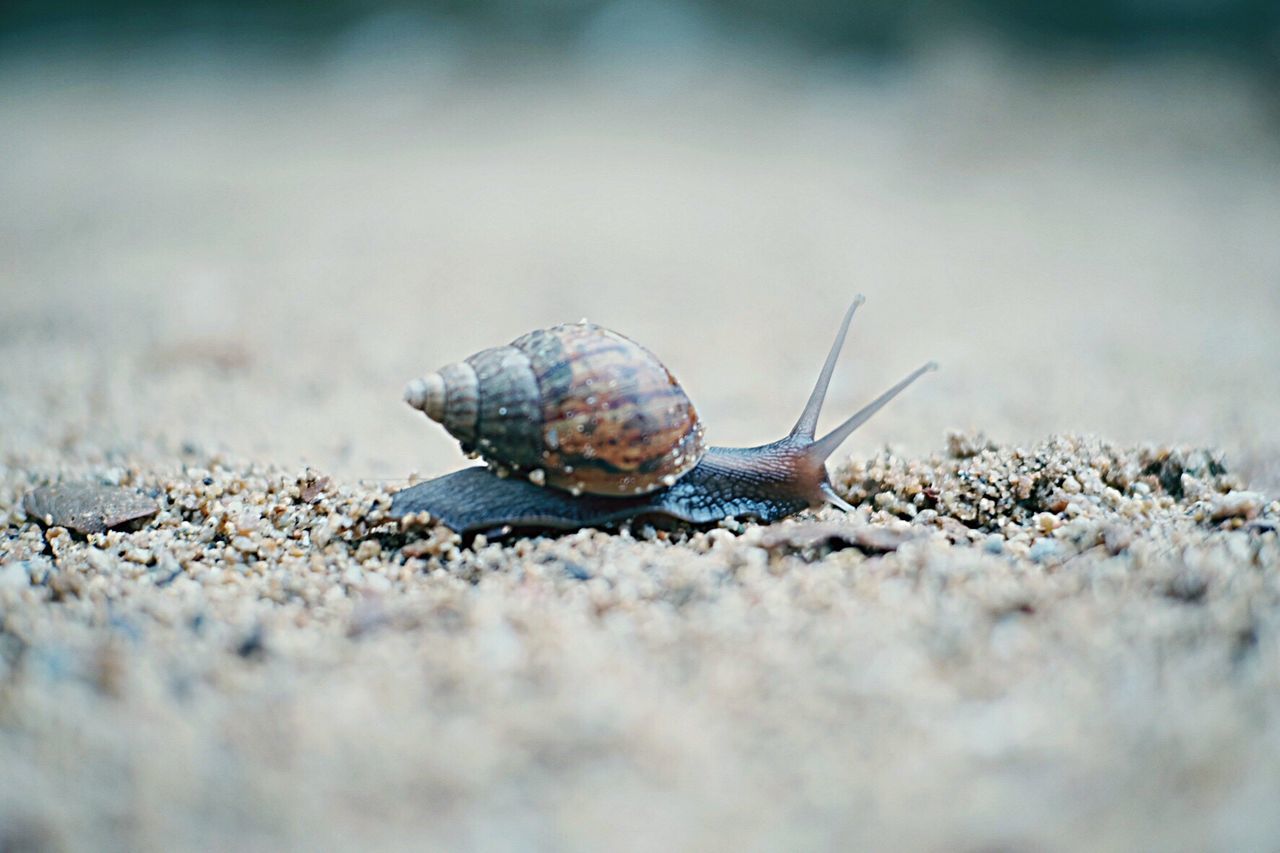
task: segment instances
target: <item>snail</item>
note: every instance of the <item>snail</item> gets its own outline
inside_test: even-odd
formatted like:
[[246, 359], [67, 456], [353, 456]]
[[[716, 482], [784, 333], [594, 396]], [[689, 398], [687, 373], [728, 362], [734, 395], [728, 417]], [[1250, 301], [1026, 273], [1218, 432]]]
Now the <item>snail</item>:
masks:
[[487, 349], [408, 384], [404, 400], [444, 427], [469, 455], [484, 457], [489, 467], [471, 467], [406, 488], [393, 496], [391, 515], [397, 517], [424, 512], [461, 533], [527, 528], [564, 529], [613, 526], [634, 517], [664, 518], [695, 525], [712, 524], [733, 516], [768, 523], [826, 502], [849, 512], [854, 509], [833, 490], [824, 462], [850, 434], [935, 364], [924, 364], [824, 436], [816, 438], [816, 427], [827, 389], [851, 321], [863, 298], [857, 297], [847, 311], [811, 395], [792, 431], [777, 441], [750, 448], [706, 447], [696, 409], [674, 377], [651, 352], [620, 334], [585, 321], [529, 332], [506, 346]]

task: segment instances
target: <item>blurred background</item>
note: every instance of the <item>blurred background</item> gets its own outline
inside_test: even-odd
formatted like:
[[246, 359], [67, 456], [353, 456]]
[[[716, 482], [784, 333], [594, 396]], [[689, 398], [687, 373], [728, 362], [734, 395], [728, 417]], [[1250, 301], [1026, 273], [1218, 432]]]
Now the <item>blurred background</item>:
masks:
[[856, 54], [888, 60], [913, 52], [930, 39], [961, 28], [981, 30], [1037, 52], [1084, 50], [1140, 55], [1173, 49], [1208, 51], [1259, 69], [1276, 69], [1280, 10], [1268, 0], [1085, 0], [1081, 2], [1018, 3], [1007, 0], [864, 0], [860, 2], [752, 0], [736, 3], [712, 0], [649, 2], [642, 0], [478, 0], [422, 0], [391, 3], [368, 0], [279, 0], [263, 3], [228, 0], [101, 0], [9, 0], [0, 23], [9, 37], [60, 40], [79, 44], [176, 38], [189, 47], [283, 50], [305, 55], [326, 52], [342, 41], [391, 46], [419, 35], [449, 36], [533, 51], [566, 52], [645, 47], [671, 53], [743, 38], [811, 57]]
[[1120, 442], [1186, 442], [1219, 446], [1256, 480], [1279, 485], [1280, 343], [1280, 5], [1265, 0], [828, 2], [625, 0], [542, 2], [92, 2], [13, 0], [0, 6], [0, 407], [6, 451], [31, 464], [174, 458], [193, 445], [288, 465], [311, 464], [345, 477], [390, 480], [458, 465], [454, 442], [399, 401], [407, 379], [538, 326], [588, 317], [627, 333], [659, 353], [690, 391], [715, 443], [754, 443], [780, 436], [798, 411], [841, 311], [855, 292], [868, 294], [832, 393], [828, 418], [850, 410], [926, 358], [944, 366], [850, 441], [848, 453], [937, 451], [948, 428], [981, 429], [999, 441], [1032, 441], [1052, 432], [1092, 432]]

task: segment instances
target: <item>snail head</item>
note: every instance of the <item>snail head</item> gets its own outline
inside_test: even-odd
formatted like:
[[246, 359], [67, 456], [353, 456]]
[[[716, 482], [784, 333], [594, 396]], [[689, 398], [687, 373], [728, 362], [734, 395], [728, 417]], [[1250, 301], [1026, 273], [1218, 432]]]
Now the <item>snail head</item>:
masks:
[[829, 503], [846, 511], [855, 509], [836, 493], [828, 478], [825, 462], [851, 434], [921, 376], [938, 368], [933, 360], [916, 369], [836, 427], [820, 437], [816, 437], [816, 427], [833, 373], [854, 315], [865, 299], [859, 294], [848, 308], [816, 383], [802, 412], [789, 434], [780, 440], [756, 449], [757, 474], [772, 468], [769, 478], [793, 491], [796, 497], [807, 499], [811, 505]]

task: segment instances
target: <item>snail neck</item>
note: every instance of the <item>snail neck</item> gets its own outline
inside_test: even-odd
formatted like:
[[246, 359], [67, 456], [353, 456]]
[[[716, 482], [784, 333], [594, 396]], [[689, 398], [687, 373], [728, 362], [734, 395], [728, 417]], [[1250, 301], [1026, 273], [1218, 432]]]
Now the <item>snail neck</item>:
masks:
[[812, 442], [790, 436], [771, 443], [747, 448], [711, 447], [698, 467], [706, 467], [708, 472], [729, 485], [763, 499], [773, 499], [815, 507], [827, 500], [826, 493], [829, 483], [824, 460], [812, 451]]
[[726, 517], [750, 517], [769, 523], [829, 500], [830, 489], [824, 465], [802, 443], [789, 437], [770, 444], [747, 448], [711, 447], [695, 467], [669, 488], [644, 497], [636, 512], [668, 515], [694, 523], [712, 523]]

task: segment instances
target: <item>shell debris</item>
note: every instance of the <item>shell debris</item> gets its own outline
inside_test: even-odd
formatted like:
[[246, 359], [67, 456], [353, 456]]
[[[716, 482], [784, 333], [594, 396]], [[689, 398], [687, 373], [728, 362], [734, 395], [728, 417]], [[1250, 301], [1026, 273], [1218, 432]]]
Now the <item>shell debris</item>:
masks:
[[47, 526], [62, 527], [84, 535], [103, 532], [143, 521], [156, 515], [161, 507], [155, 500], [126, 487], [107, 486], [91, 483], [63, 483], [40, 487], [26, 494], [22, 503], [27, 515]]

